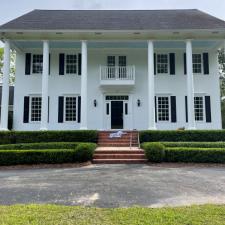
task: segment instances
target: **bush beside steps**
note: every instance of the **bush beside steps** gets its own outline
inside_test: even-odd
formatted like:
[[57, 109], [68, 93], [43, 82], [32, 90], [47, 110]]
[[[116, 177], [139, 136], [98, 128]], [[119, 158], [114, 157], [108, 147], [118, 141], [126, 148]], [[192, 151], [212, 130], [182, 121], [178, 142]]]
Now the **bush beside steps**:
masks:
[[201, 143], [203, 144], [191, 142], [189, 143], [184, 143], [180, 142], [176, 143], [175, 142], [169, 143], [170, 142], [164, 143], [147, 142], [149, 143], [144, 143], [140, 146], [144, 149], [147, 159], [152, 162], [175, 162], [198, 163], [225, 163], [225, 142], [217, 143]]
[[[65, 144], [59, 143], [58, 144], [54, 143], [52, 145], [45, 143], [40, 144], [40, 148], [38, 149], [39, 143], [35, 144], [34, 143], [29, 145], [23, 144], [20, 145], [20, 149], [16, 149], [16, 145], [12, 146], [8, 145], [8, 150], [6, 145], [5, 148], [7, 149], [2, 149], [3, 146], [1, 146], [0, 153], [0, 165], [3, 166], [23, 164], [31, 164], [50, 163], [48, 164], [64, 163], [85, 162], [91, 160], [93, 157], [94, 151], [97, 145], [93, 143], [80, 143], [71, 145], [67, 143], [72, 148], [61, 148], [66, 146]], [[47, 149], [42, 147], [47, 146]]]

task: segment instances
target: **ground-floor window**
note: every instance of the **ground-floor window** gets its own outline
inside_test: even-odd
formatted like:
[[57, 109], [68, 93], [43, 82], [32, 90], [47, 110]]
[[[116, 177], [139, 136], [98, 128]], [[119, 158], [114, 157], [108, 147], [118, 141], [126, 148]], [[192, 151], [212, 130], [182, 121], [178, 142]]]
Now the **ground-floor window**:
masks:
[[163, 121], [161, 122], [169, 121], [170, 119], [170, 104], [169, 97], [165, 96], [158, 96], [157, 99], [157, 113], [158, 121]]
[[30, 121], [32, 122], [36, 122], [41, 121], [41, 110], [42, 98], [40, 97], [32, 97], [29, 99], [31, 99], [30, 110], [31, 114], [30, 112], [31, 117], [30, 115]]
[[194, 97], [194, 103], [195, 119], [197, 121], [204, 121], [204, 101], [203, 96], [198, 96]]
[[78, 102], [77, 104], [78, 99], [77, 97], [71, 96], [65, 96], [65, 108], [64, 106], [65, 112], [64, 111], [65, 118], [63, 119], [67, 122], [77, 121], [77, 110]]

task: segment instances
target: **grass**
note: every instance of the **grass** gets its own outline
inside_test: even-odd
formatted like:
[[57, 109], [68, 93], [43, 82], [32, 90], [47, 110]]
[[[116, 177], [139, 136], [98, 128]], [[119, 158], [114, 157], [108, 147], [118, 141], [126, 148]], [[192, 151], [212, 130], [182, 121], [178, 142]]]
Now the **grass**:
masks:
[[86, 207], [50, 205], [15, 205], [11, 206], [0, 206], [0, 224], [3, 225], [68, 225], [76, 224], [74, 225], [179, 225], [220, 225], [225, 224], [225, 205], [208, 205], [171, 208], [161, 208], [155, 209], [139, 207], [125, 208], [106, 209]]

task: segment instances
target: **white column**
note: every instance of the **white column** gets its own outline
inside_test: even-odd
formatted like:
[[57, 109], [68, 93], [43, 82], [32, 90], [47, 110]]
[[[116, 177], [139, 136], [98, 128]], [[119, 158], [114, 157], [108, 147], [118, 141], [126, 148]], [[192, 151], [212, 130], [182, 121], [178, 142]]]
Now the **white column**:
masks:
[[41, 123], [40, 130], [47, 130], [48, 128], [48, 85], [49, 67], [49, 42], [47, 41], [43, 41], [43, 65], [42, 82], [42, 100], [41, 117]]
[[153, 41], [149, 40], [148, 43], [148, 129], [150, 130], [154, 130], [156, 129], [155, 120], [155, 96], [154, 77], [154, 46]]
[[80, 129], [82, 130], [86, 130], [87, 128], [87, 43], [86, 41], [82, 41], [81, 45], [82, 63], [81, 67], [82, 71], [81, 76], [81, 122]]
[[188, 128], [189, 130], [196, 129], [195, 122], [194, 105], [194, 89], [193, 72], [192, 55], [192, 44], [191, 40], [187, 40], [186, 43], [186, 48], [187, 74], [187, 90], [188, 108]]
[[3, 74], [3, 79], [2, 94], [1, 113], [1, 119], [0, 130], [5, 131], [3, 130], [7, 131], [8, 129], [8, 114], [9, 96], [9, 84], [10, 66], [10, 41], [8, 40], [5, 41], [4, 53], [4, 57]]

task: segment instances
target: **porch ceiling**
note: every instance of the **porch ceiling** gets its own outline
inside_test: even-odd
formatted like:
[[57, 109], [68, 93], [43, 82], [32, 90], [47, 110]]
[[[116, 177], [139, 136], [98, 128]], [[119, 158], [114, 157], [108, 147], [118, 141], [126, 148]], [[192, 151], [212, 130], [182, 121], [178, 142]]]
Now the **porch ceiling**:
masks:
[[[147, 48], [147, 41], [89, 41], [88, 44], [88, 48], [94, 49], [101, 48], [99, 49], [110, 48], [108, 49], [115, 48], [128, 48], [132, 49], [143, 48]], [[155, 41], [155, 48], [160, 49], [184, 49], [185, 47], [185, 42], [183, 41]], [[202, 48], [206, 49], [215, 48], [222, 46], [223, 42], [224, 41], [218, 40], [193, 40], [193, 48]], [[80, 48], [81, 46], [81, 42], [77, 41], [50, 41], [50, 48], [55, 49], [65, 49]], [[21, 50], [26, 49], [42, 49], [43, 44], [42, 41], [29, 41], [25, 40], [27, 41], [13, 41], [13, 46]]]

